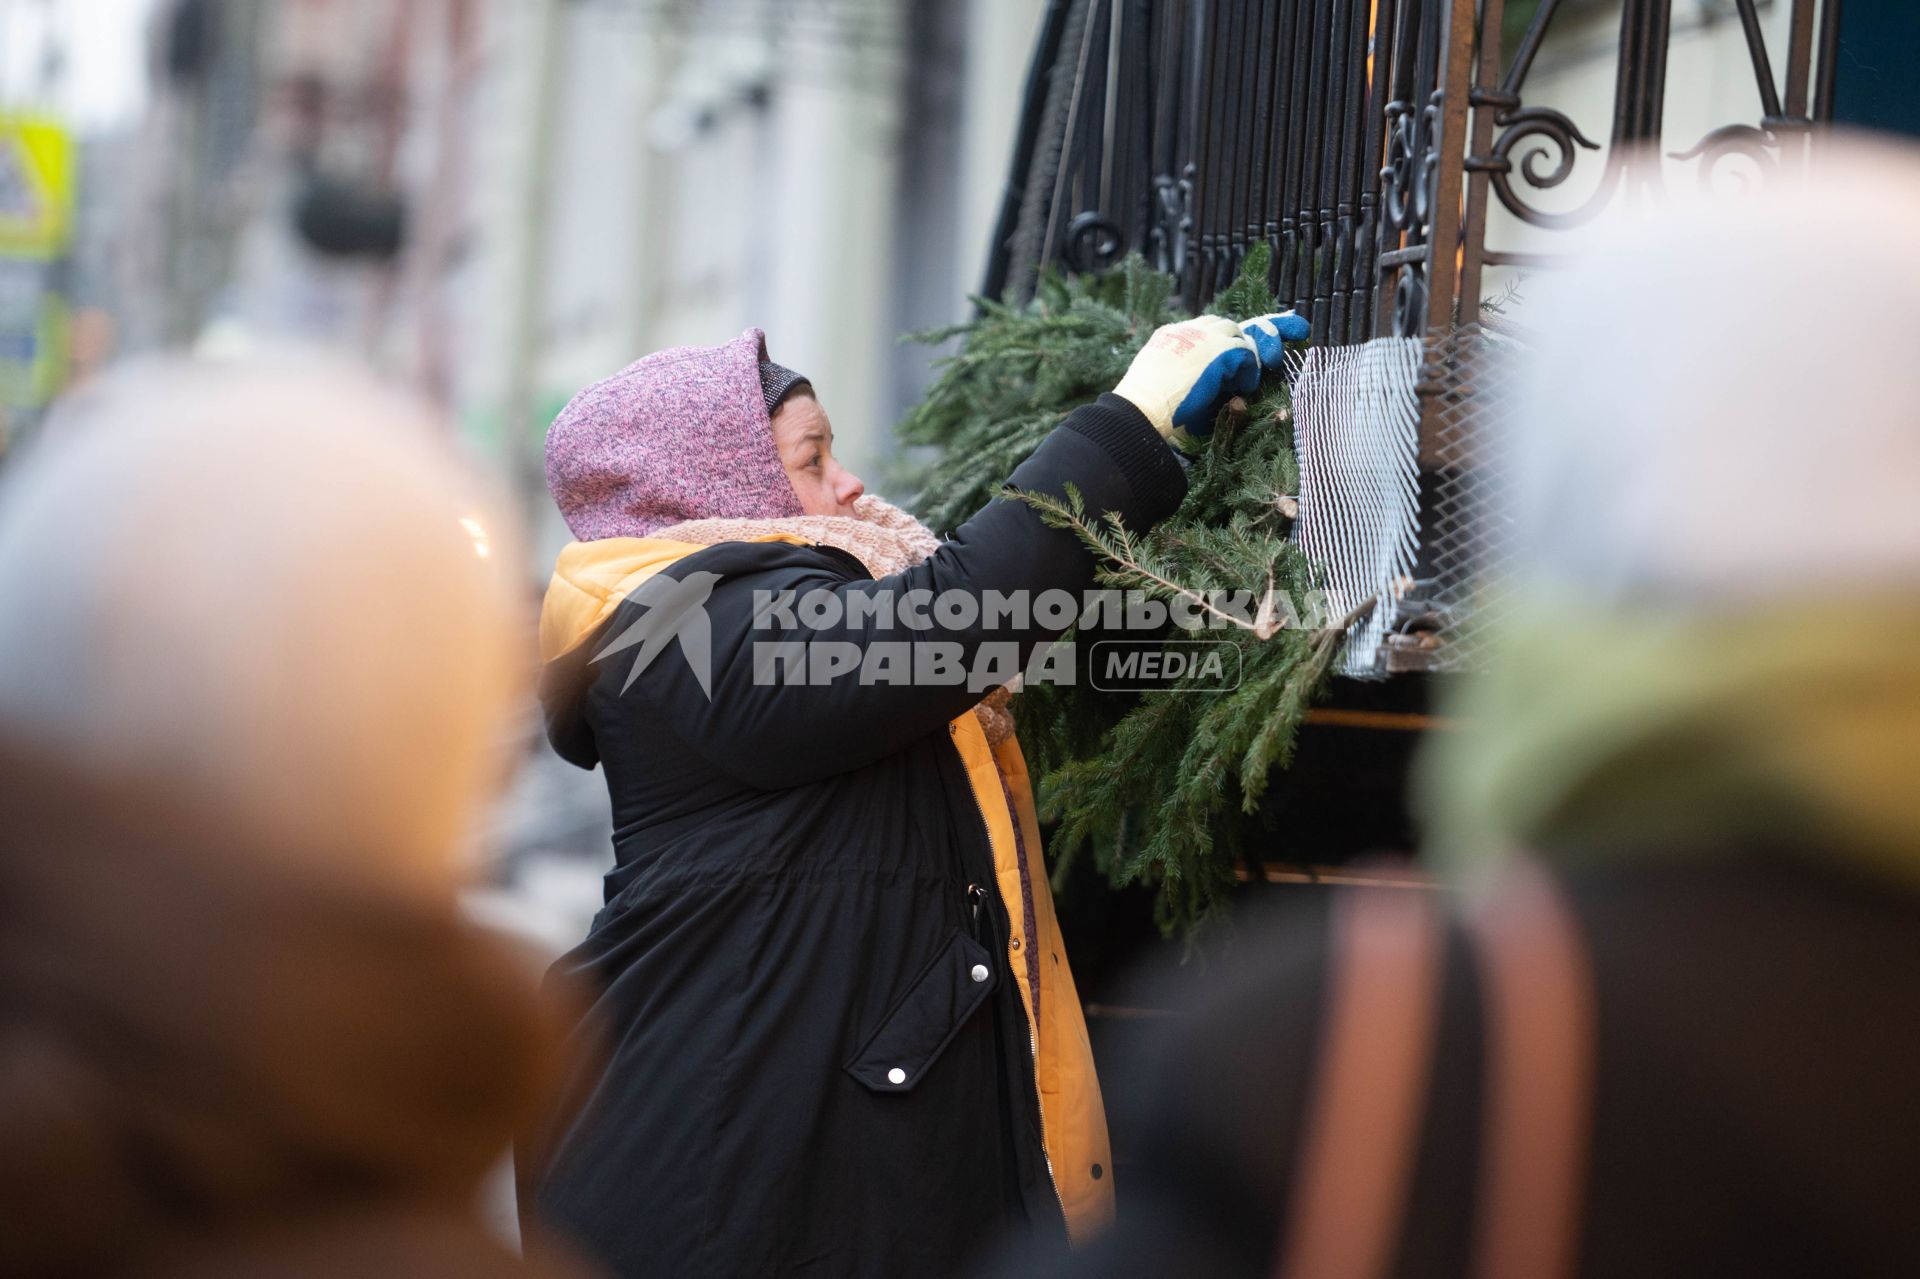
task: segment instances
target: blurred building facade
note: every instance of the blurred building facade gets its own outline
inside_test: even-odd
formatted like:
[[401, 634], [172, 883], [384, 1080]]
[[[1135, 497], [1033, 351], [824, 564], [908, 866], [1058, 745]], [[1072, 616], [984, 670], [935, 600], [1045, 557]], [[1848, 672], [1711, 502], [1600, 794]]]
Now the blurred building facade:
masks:
[[[437, 398], [523, 488], [538, 519], [540, 431], [573, 390], [662, 345], [724, 341], [751, 324], [765, 328], [775, 357], [813, 377], [854, 469], [877, 472], [893, 419], [924, 387], [930, 352], [897, 344], [899, 333], [959, 319], [979, 276], [1041, 0], [409, 0], [287, 0], [273, 5], [174, 0], [156, 6], [149, 35], [157, 93], [139, 132], [140, 177], [120, 255], [128, 345], [318, 342], [361, 354]], [[545, 518], [538, 549], [550, 550], [564, 533]]]
[[[110, 316], [117, 349], [298, 341], [340, 346], [421, 387], [522, 486], [546, 552], [561, 538], [537, 485], [539, 433], [570, 392], [661, 345], [724, 340], [751, 324], [766, 328], [774, 356], [814, 377], [854, 468], [874, 479], [889, 448], [889, 425], [926, 385], [930, 352], [898, 344], [900, 333], [958, 319], [982, 277], [1042, 0], [0, 0], [0, 109], [85, 69], [58, 45], [32, 55], [21, 15], [81, 42], [110, 27], [136, 43], [148, 99], [133, 122], [84, 132], [72, 287], [76, 306]], [[1680, 0], [1674, 6], [1665, 114], [1674, 152], [1691, 145], [1712, 121], [1740, 117], [1754, 88], [1733, 0]], [[1616, 2], [1570, 0], [1536, 61], [1532, 94], [1584, 122], [1605, 118], [1618, 46]], [[1495, 209], [1488, 241], [1525, 252], [1539, 247], [1539, 231]], [[1769, 45], [1782, 46], [1788, 5], [1756, 0]], [[1584, 165], [1550, 199], [1577, 207], [1600, 166]], [[88, 360], [106, 340], [81, 332]]]

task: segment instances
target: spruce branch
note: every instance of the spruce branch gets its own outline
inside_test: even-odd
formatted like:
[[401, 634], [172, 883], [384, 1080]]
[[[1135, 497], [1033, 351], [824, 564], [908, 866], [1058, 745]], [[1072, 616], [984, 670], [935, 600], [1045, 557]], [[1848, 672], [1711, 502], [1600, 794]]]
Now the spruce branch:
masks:
[[1083, 499], [1074, 486], [1067, 484], [1065, 501], [1047, 494], [1009, 488], [1007, 495], [1034, 508], [1049, 525], [1074, 532], [1088, 548], [1103, 559], [1107, 570], [1155, 597], [1184, 599], [1222, 623], [1250, 631], [1259, 639], [1270, 639], [1285, 623], [1277, 618], [1273, 566], [1267, 565], [1267, 587], [1255, 618], [1249, 621], [1217, 607], [1205, 593], [1183, 585], [1150, 568], [1138, 553], [1135, 540], [1115, 513], [1106, 513], [1098, 523], [1087, 518]]
[[[1192, 934], [1234, 889], [1236, 865], [1273, 838], [1272, 815], [1261, 808], [1270, 775], [1289, 763], [1299, 726], [1360, 612], [1326, 629], [1299, 624], [1321, 576], [1286, 535], [1298, 513], [1300, 471], [1292, 446], [1292, 387], [1281, 369], [1216, 420], [1209, 447], [1190, 464], [1187, 496], [1178, 512], [1149, 531], [1129, 529], [1112, 513], [1089, 511], [1081, 493], [1002, 492], [1001, 481], [1072, 411], [1115, 385], [1153, 329], [1180, 318], [1174, 281], [1135, 256], [1097, 277], [1044, 274], [1031, 303], [984, 302], [969, 322], [927, 336], [959, 347], [938, 361], [935, 384], [896, 428], [910, 466], [894, 477], [920, 493], [913, 506], [932, 527], [946, 532], [998, 495], [1024, 501], [1052, 526], [1070, 531], [1096, 560], [1096, 582], [1192, 605], [1238, 653], [1240, 684], [1223, 690], [1190, 673], [1161, 691], [1107, 694], [1084, 684], [1030, 685], [1015, 702], [1018, 731], [1030, 764], [1056, 878], [1084, 848], [1114, 882], [1155, 885], [1157, 918], [1165, 931]], [[1267, 286], [1268, 251], [1259, 245], [1209, 312], [1243, 318], [1286, 308]], [[1218, 607], [1219, 591], [1242, 591], [1251, 583], [1258, 598], [1251, 620]]]

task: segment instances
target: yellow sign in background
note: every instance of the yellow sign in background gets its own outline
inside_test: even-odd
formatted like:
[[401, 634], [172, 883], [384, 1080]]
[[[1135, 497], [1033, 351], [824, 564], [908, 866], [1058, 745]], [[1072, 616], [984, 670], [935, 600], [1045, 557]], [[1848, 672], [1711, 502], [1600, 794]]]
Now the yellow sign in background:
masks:
[[0, 404], [29, 408], [44, 404], [56, 390], [66, 367], [66, 301], [54, 286], [54, 265], [66, 254], [72, 238], [75, 202], [75, 148], [72, 135], [57, 123], [42, 116], [0, 113]]

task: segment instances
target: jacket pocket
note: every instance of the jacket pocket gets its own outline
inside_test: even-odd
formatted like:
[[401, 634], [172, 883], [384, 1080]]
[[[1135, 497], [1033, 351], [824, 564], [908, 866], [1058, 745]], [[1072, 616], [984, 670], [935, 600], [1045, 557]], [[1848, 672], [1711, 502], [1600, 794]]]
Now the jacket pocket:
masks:
[[997, 986], [998, 978], [990, 953], [963, 930], [957, 929], [882, 1019], [881, 1024], [844, 1068], [857, 1080], [875, 1092], [904, 1092], [912, 1090], [932, 1067], [954, 1036]]

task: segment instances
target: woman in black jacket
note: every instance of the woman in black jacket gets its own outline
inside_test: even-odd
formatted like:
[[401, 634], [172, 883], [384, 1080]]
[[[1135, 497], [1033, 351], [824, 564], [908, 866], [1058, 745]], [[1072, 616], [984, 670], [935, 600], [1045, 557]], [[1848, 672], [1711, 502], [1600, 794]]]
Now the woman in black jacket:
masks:
[[[1055, 922], [1026, 773], [996, 686], [1071, 624], [1094, 570], [1087, 550], [1018, 501], [995, 500], [943, 543], [863, 490], [831, 456], [831, 427], [803, 378], [768, 362], [760, 332], [723, 346], [663, 351], [580, 393], [555, 423], [547, 441], [549, 486], [579, 541], [562, 552], [543, 615], [544, 693], [553, 743], [573, 763], [604, 766], [614, 809], [616, 863], [588, 938], [555, 968], [593, 1001], [582, 1035], [600, 1054], [578, 1072], [552, 1124], [522, 1156], [531, 1208], [624, 1275], [944, 1274], [1015, 1225], [1084, 1238], [1110, 1217], [1112, 1183], [1104, 1115], [1081, 1012]], [[1014, 487], [1059, 495], [1069, 486], [1142, 532], [1179, 506], [1186, 482], [1168, 437], [1205, 430], [1223, 399], [1257, 382], [1262, 347], [1232, 322], [1206, 317], [1157, 332], [1118, 391], [1072, 414], [1012, 477]], [[993, 592], [1020, 602], [1011, 618], [972, 608]]]

